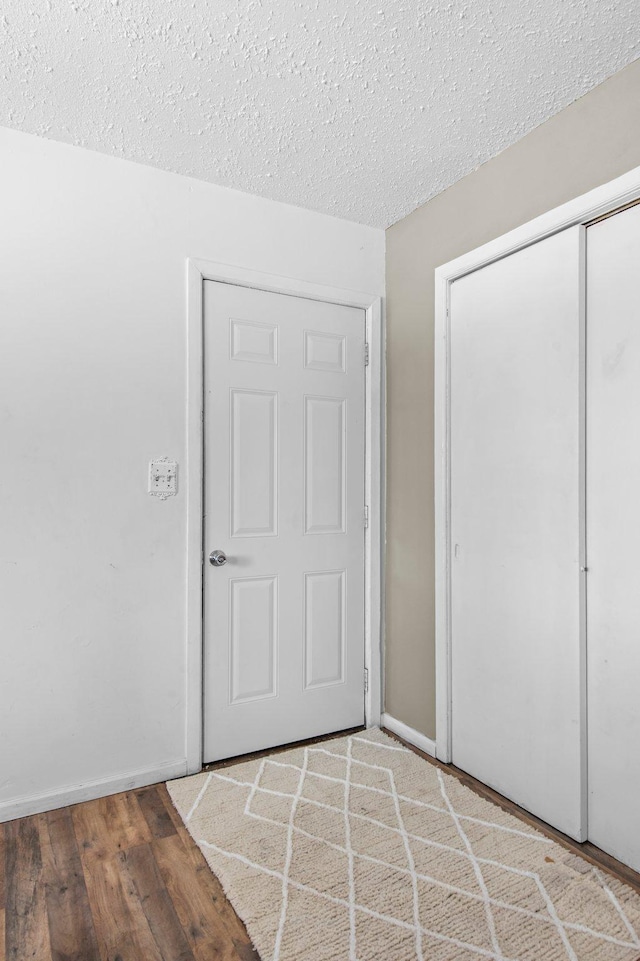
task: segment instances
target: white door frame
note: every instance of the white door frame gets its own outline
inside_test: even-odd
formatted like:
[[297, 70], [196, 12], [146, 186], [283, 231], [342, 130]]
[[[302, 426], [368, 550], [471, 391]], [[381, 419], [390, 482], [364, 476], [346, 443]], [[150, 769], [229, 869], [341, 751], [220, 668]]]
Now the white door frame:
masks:
[[[451, 285], [455, 280], [572, 226], [585, 225], [626, 205], [637, 201], [640, 196], [640, 166], [628, 173], [540, 216], [500, 237], [436, 269], [435, 274], [435, 364], [434, 387], [435, 413], [435, 597], [436, 607], [435, 630], [436, 665], [436, 757], [449, 764], [452, 758], [452, 681], [451, 636], [450, 445], [450, 303]], [[581, 596], [581, 655], [584, 713], [586, 709], [586, 622], [585, 590], [583, 585]], [[581, 496], [584, 497], [584, 461], [581, 465]], [[582, 311], [584, 315], [584, 288], [585, 272], [582, 266]], [[581, 393], [584, 398], [584, 361], [581, 365]], [[584, 414], [582, 414], [581, 434], [584, 430]], [[584, 551], [584, 531], [580, 532]], [[581, 461], [585, 457], [583, 442]]]
[[204, 416], [203, 285], [206, 280], [227, 283], [363, 309], [365, 313], [366, 340], [369, 345], [369, 363], [365, 372], [365, 412], [366, 424], [365, 491], [370, 523], [365, 530], [365, 665], [368, 672], [368, 689], [365, 695], [365, 720], [367, 725], [379, 725], [382, 703], [382, 661], [383, 465], [383, 356], [382, 297], [358, 291], [315, 284], [292, 278], [273, 275], [233, 265], [190, 259], [187, 263], [187, 596], [187, 679], [186, 702], [186, 753], [188, 774], [201, 770], [203, 759], [203, 587], [204, 561], [203, 524], [204, 444], [203, 420]]

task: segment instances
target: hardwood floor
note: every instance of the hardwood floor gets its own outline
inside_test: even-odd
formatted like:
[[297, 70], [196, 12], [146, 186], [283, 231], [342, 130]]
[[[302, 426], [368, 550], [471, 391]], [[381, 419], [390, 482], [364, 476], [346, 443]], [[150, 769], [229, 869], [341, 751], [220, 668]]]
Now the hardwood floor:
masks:
[[[173, 807], [164, 785], [155, 785], [0, 825], [0, 961], [230, 961], [260, 961], [245, 929]], [[387, 731], [416, 753], [462, 780], [467, 786], [634, 887], [640, 894], [640, 876], [588, 843], [579, 845], [455, 767], [441, 764]], [[238, 761], [228, 761], [207, 767], [225, 767]]]
[[0, 961], [230, 961], [260, 961], [244, 928], [173, 807], [164, 785], [155, 785], [0, 825]]
[[[174, 808], [163, 783], [45, 813], [0, 824], [0, 961], [222, 961], [261, 961], [243, 925]], [[203, 767], [206, 771], [288, 749], [292, 744]], [[356, 728], [298, 743], [308, 745], [363, 729]]]

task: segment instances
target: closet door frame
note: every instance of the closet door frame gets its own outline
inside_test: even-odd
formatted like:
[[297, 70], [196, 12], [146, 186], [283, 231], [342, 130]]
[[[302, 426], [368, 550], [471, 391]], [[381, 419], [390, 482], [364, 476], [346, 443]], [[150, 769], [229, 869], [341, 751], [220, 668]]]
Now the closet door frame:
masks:
[[640, 200], [640, 166], [628, 173], [579, 197], [436, 269], [435, 274], [435, 367], [434, 399], [435, 403], [434, 446], [435, 494], [435, 570], [436, 726], [436, 757], [447, 764], [452, 761], [452, 686], [450, 488], [450, 303], [451, 285], [455, 280], [570, 227], [582, 225], [580, 293], [581, 310], [580, 367], [580, 388], [579, 392], [581, 448], [580, 459], [580, 529], [582, 578], [580, 587], [582, 723], [581, 744], [583, 754], [582, 827], [585, 838], [587, 829], [586, 740], [586, 616], [585, 487], [585, 301], [586, 297], [585, 240], [586, 225]]

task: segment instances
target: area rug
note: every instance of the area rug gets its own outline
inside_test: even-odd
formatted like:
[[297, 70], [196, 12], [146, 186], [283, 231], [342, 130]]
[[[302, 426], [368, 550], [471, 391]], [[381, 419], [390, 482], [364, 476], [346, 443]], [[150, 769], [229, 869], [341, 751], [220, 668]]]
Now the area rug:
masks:
[[263, 961], [628, 961], [640, 958], [640, 895], [483, 798], [378, 730], [372, 730], [283, 752], [168, 783], [171, 798], [247, 929]]

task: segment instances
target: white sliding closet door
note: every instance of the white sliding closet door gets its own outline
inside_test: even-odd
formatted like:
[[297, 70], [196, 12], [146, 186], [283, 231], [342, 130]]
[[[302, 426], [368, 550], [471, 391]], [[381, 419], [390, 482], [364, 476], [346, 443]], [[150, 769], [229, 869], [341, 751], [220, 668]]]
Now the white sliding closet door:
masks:
[[580, 401], [581, 312], [580, 307], [581, 229], [576, 226], [453, 282], [450, 309], [450, 356], [452, 739], [453, 763], [573, 837], [582, 837], [581, 787], [582, 774], [581, 713], [583, 709], [580, 627]]
[[640, 206], [635, 206], [587, 229], [587, 545], [589, 572], [587, 576], [589, 833], [589, 840], [640, 872]]

